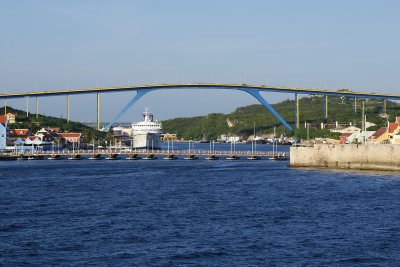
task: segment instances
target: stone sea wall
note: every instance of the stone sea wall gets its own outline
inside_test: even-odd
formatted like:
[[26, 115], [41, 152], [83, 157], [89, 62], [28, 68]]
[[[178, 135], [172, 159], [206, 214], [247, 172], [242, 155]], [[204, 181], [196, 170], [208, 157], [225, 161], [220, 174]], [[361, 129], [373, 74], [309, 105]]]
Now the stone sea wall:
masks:
[[326, 168], [349, 169], [380, 170], [400, 170], [400, 145], [382, 144], [365, 144], [361, 145], [345, 144], [334, 145], [322, 144], [317, 144], [313, 146], [294, 146], [290, 148], [290, 167], [319, 167]]

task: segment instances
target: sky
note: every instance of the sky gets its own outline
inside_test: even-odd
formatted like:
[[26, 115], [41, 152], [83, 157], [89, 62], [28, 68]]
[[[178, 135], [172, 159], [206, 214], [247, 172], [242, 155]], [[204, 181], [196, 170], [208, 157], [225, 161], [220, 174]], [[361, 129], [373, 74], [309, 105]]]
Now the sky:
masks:
[[[5, 93], [134, 85], [161, 83], [193, 83], [200, 82], [262, 84], [276, 86], [336, 89], [347, 88], [353, 91], [399, 93], [400, 47], [400, 1], [338, 0], [301, 0], [251, 0], [247, 1], [225, 0], [204, 0], [200, 1], [176, 0], [116, 1], [88, 0], [0, 0], [0, 92]], [[121, 121], [138, 121], [144, 108], [148, 106], [158, 120], [202, 115], [219, 112], [230, 113], [238, 107], [258, 103], [255, 99], [242, 92], [226, 90], [170, 90], [152, 92], [141, 99], [122, 117]], [[96, 95], [71, 96], [71, 120], [96, 121]], [[136, 92], [101, 94], [101, 120], [106, 121], [112, 120]], [[66, 117], [66, 97], [47, 97], [39, 99], [39, 112], [58, 117]], [[292, 94], [264, 93], [264, 97], [271, 103], [293, 98]], [[26, 99], [7, 100], [8, 105], [26, 110]], [[30, 111], [34, 112], [34, 99], [29, 99]]]

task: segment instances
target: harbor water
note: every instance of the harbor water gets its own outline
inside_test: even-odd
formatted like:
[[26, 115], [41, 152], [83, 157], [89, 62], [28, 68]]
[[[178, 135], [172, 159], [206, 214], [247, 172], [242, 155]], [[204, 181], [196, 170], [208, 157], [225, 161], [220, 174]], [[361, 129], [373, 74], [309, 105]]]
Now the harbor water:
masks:
[[[400, 176], [396, 173], [289, 169], [287, 161], [264, 160], [255, 161], [200, 160], [194, 161], [177, 160], [133, 161], [124, 160], [112, 161], [67, 161], [22, 161], [0, 162], [0, 266], [206, 266], [396, 266], [400, 261]], [[272, 148], [265, 145], [259, 145], [259, 149]]]

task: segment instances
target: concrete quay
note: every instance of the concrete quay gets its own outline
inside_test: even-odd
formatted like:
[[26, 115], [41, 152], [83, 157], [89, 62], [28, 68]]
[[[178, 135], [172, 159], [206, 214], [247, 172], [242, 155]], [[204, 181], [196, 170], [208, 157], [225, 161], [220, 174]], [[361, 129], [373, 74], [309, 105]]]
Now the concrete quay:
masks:
[[400, 145], [384, 144], [362, 144], [358, 145], [354, 144], [316, 144], [308, 146], [306, 145], [292, 146], [290, 149], [290, 167], [310, 167], [321, 168], [344, 169], [374, 170], [391, 171], [395, 171], [400, 170]]

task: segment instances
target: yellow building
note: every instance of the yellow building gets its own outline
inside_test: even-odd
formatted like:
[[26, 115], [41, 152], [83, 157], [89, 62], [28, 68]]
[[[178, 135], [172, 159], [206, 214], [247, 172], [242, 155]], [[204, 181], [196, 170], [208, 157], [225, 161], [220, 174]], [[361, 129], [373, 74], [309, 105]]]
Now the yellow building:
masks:
[[392, 140], [391, 141], [392, 144], [400, 144], [400, 133], [398, 133], [394, 135]]
[[389, 138], [388, 131], [387, 127], [380, 127], [371, 137], [371, 142], [374, 143], [383, 143], [388, 142]]
[[171, 134], [167, 133], [165, 134], [161, 134], [161, 141], [165, 141], [170, 140], [176, 141], [177, 139], [177, 135], [175, 134]]
[[7, 113], [6, 115], [8, 118], [8, 123], [12, 124], [16, 122], [15, 117], [16, 117], [15, 114], [11, 113]]

